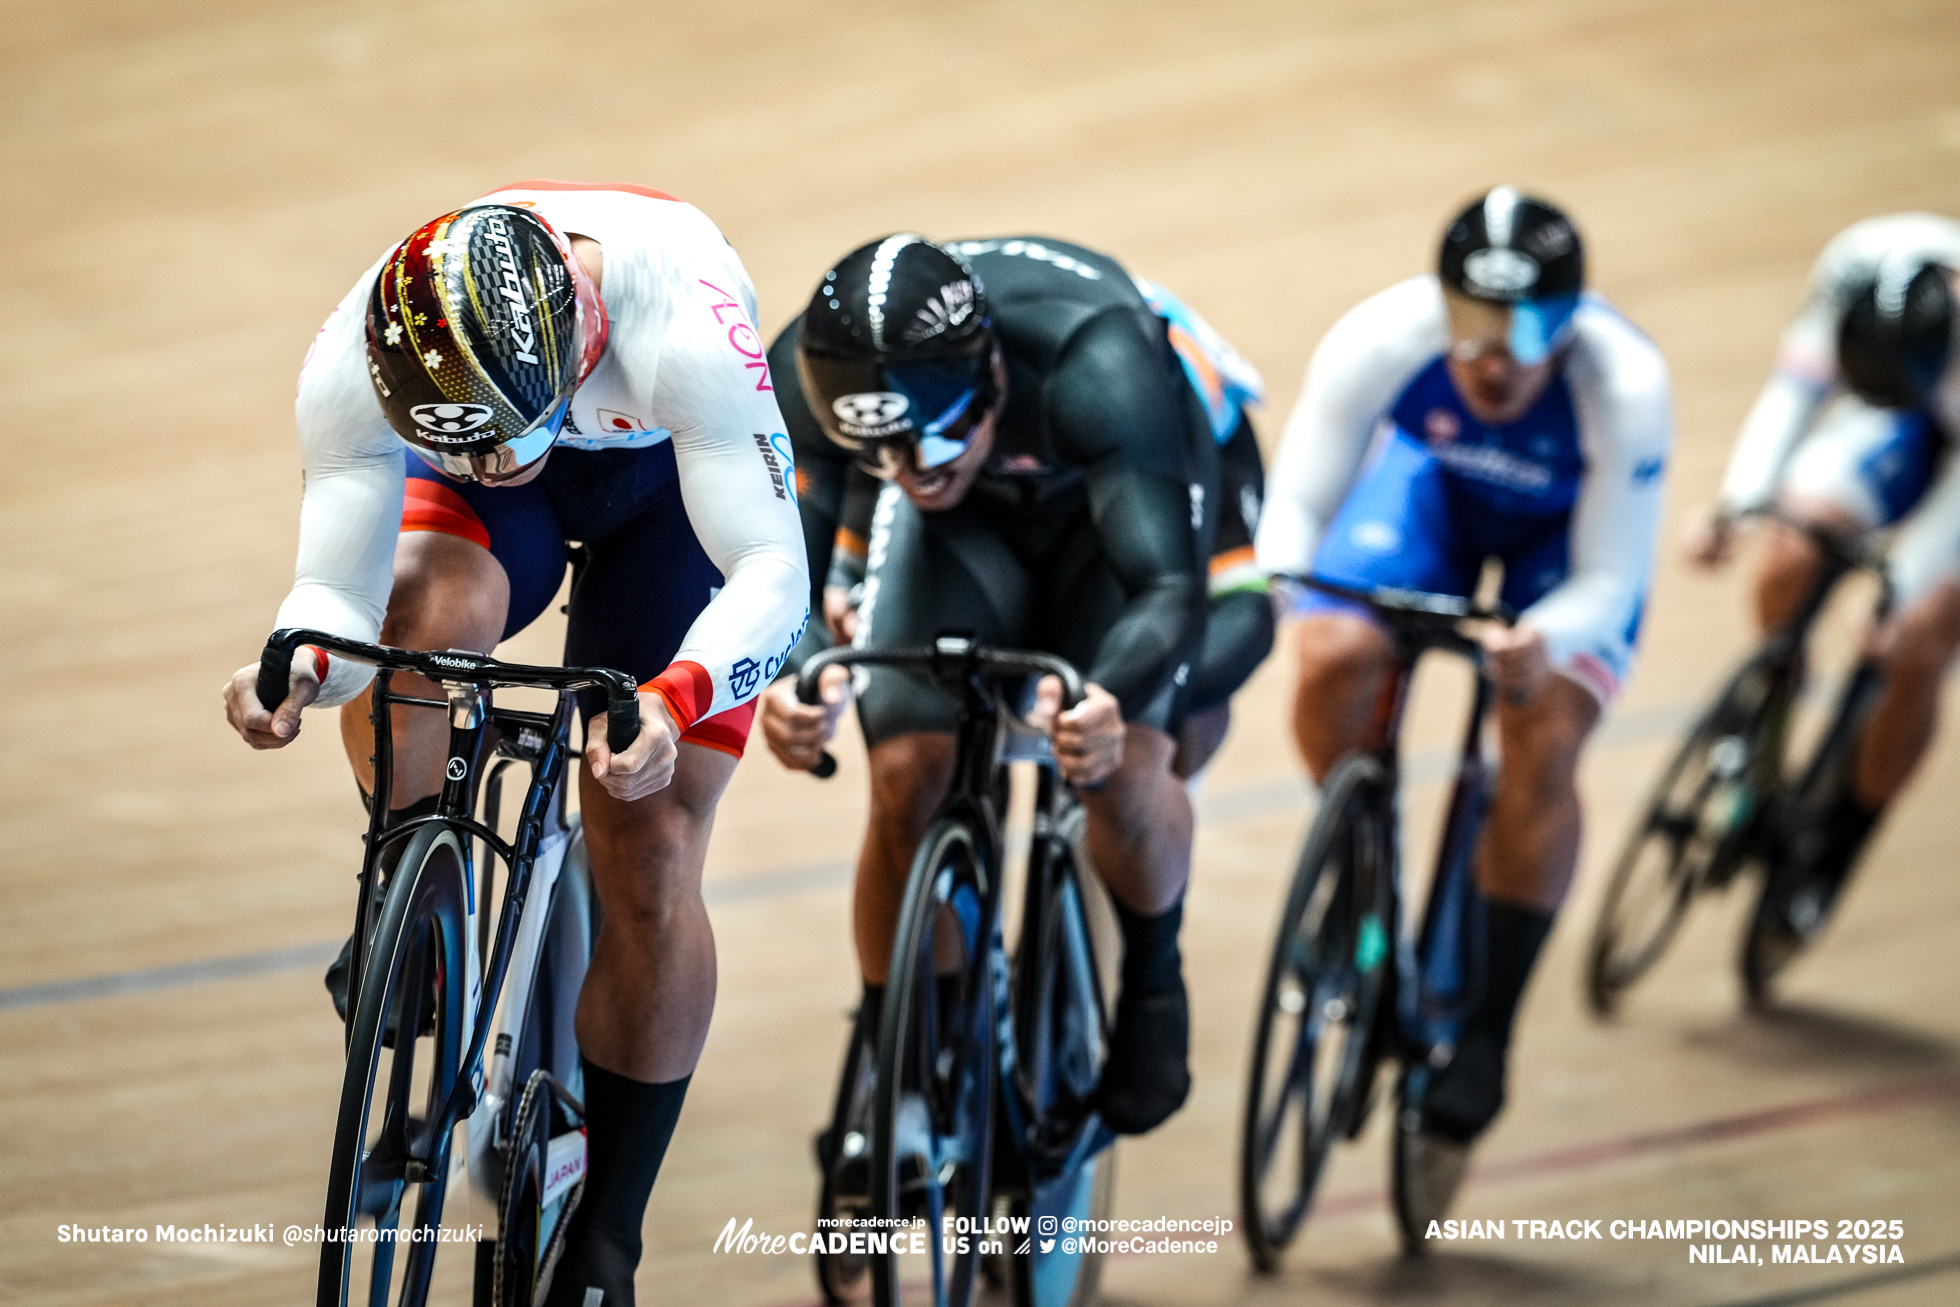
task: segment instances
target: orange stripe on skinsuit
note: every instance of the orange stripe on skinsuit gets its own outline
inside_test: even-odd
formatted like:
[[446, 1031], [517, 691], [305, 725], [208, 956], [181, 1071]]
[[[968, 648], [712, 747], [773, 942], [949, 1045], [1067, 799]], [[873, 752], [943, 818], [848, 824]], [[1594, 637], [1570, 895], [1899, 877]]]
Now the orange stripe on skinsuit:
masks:
[[712, 678], [705, 668], [690, 660], [682, 660], [674, 663], [652, 680], [639, 687], [644, 691], [657, 694], [664, 702], [677, 727], [685, 732], [697, 722], [712, 703], [714, 695]]
[[1216, 576], [1230, 569], [1255, 562], [1255, 549], [1251, 546], [1241, 546], [1213, 556], [1209, 564], [1209, 575]]
[[758, 701], [752, 700], [697, 723], [684, 732], [681, 741], [718, 750], [738, 758], [742, 757]]
[[491, 544], [487, 529], [466, 501], [452, 488], [425, 479], [411, 478], [407, 482], [400, 531], [404, 533], [415, 531], [431, 531], [467, 540], [487, 550]]
[[1175, 350], [1198, 371], [1203, 380], [1209, 402], [1214, 406], [1223, 400], [1224, 387], [1217, 372], [1197, 341], [1181, 327], [1170, 326], [1167, 334]]

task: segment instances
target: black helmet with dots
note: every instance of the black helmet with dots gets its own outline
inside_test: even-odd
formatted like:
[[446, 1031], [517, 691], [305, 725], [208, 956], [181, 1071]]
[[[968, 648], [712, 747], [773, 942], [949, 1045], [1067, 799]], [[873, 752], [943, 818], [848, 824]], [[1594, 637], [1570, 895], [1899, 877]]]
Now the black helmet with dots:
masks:
[[1576, 227], [1565, 213], [1550, 203], [1507, 185], [1492, 189], [1457, 213], [1446, 229], [1439, 254], [1438, 275], [1445, 286], [1463, 297], [1512, 307], [1511, 350], [1526, 365], [1543, 359], [1561, 340], [1585, 287], [1584, 247]]
[[1869, 403], [1886, 408], [1912, 408], [1922, 403], [1937, 385], [1948, 364], [1954, 334], [1955, 300], [1952, 269], [1936, 263], [1901, 259], [1882, 262], [1875, 275], [1854, 287], [1838, 328], [1839, 370], [1847, 388]]
[[888, 477], [910, 457], [919, 468], [933, 468], [958, 457], [997, 399], [994, 336], [981, 280], [953, 253], [917, 234], [901, 232], [853, 250], [824, 275], [802, 319], [797, 352], [799, 375], [810, 407], [830, 440], [851, 452], [866, 469]]

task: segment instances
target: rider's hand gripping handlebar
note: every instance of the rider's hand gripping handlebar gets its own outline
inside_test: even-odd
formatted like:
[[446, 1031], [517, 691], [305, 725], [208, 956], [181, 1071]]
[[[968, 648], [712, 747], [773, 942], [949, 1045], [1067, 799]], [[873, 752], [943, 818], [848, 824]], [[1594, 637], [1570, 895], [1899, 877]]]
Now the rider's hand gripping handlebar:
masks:
[[508, 663], [467, 651], [409, 651], [354, 641], [303, 628], [281, 628], [269, 637], [260, 659], [256, 685], [258, 700], [269, 711], [275, 711], [288, 695], [292, 655], [300, 645], [311, 645], [347, 659], [379, 668], [414, 672], [440, 684], [518, 684], [550, 689], [604, 688], [608, 701], [607, 746], [616, 754], [631, 748], [640, 731], [640, 708], [637, 683], [625, 673], [607, 668], [542, 667]]

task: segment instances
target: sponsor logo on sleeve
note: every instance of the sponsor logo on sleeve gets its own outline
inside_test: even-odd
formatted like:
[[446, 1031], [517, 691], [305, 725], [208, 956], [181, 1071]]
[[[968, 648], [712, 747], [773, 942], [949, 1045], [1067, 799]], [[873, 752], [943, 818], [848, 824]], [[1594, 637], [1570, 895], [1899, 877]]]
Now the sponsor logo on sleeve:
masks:
[[792, 497], [785, 475], [785, 461], [778, 457], [777, 449], [771, 437], [762, 433], [753, 433], [753, 439], [769, 475], [776, 499], [787, 500]]

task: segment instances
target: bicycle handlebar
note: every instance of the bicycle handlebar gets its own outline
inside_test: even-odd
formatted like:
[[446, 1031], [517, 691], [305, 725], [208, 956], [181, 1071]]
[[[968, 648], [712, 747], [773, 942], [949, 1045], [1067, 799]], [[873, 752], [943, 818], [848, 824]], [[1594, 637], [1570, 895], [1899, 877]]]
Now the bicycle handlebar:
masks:
[[1872, 547], [1868, 542], [1869, 533], [1854, 531], [1848, 532], [1814, 522], [1785, 511], [1773, 503], [1735, 514], [1735, 519], [1760, 518], [1778, 523], [1805, 536], [1831, 559], [1847, 568], [1875, 572], [1883, 578], [1887, 571], [1884, 551]]
[[461, 651], [410, 651], [355, 641], [304, 628], [283, 628], [271, 634], [261, 655], [256, 686], [257, 698], [267, 711], [276, 711], [287, 695], [292, 655], [300, 645], [312, 645], [353, 661], [383, 669], [414, 672], [439, 683], [512, 686], [565, 691], [593, 687], [605, 689], [608, 702], [607, 745], [616, 754], [630, 748], [641, 730], [638, 685], [628, 674], [608, 668], [545, 667], [506, 663], [487, 656]]
[[[797, 679], [796, 692], [799, 702], [812, 706], [819, 702], [821, 673], [830, 666], [883, 666], [925, 671], [944, 683], [979, 678], [994, 680], [1023, 676], [1056, 676], [1063, 684], [1063, 710], [1079, 706], [1086, 694], [1078, 671], [1063, 658], [1040, 652], [989, 648], [965, 636], [941, 636], [930, 645], [875, 648], [836, 647], [819, 653], [805, 664]], [[819, 779], [826, 779], [836, 771], [835, 759], [826, 751], [808, 770]]]
[[1500, 601], [1489, 607], [1482, 606], [1467, 598], [1392, 587], [1379, 587], [1365, 590], [1347, 586], [1309, 575], [1291, 575], [1288, 580], [1333, 597], [1364, 605], [1388, 617], [1410, 619], [1417, 625], [1442, 624], [1451, 626], [1462, 621], [1492, 621], [1507, 626], [1516, 625], [1519, 615], [1516, 610]]

